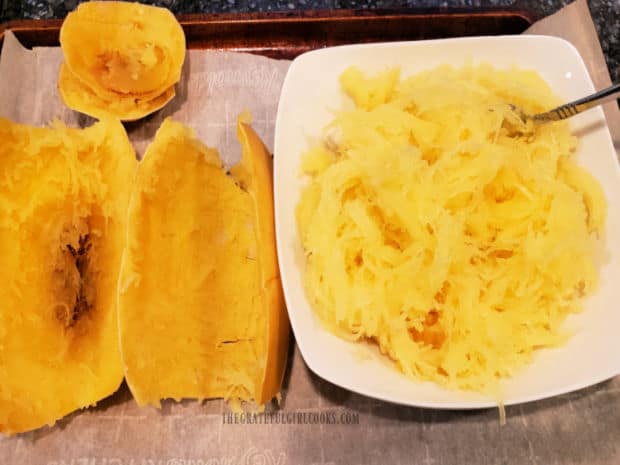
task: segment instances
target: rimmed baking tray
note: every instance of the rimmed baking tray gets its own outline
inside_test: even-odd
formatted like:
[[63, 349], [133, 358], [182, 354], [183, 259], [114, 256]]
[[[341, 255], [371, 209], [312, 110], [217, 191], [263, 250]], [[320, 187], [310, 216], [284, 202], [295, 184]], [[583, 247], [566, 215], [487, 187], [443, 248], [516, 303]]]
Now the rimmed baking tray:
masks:
[[[292, 58], [306, 51], [327, 46], [355, 43], [410, 40], [480, 35], [517, 34], [523, 32], [533, 21], [532, 15], [526, 11], [513, 9], [461, 9], [445, 8], [441, 9], [341, 10], [314, 10], [290, 12], [256, 13], [190, 14], [178, 16], [185, 31], [188, 48], [252, 52], [275, 58]], [[21, 43], [27, 47], [59, 45], [58, 38], [62, 20], [15, 20], [0, 25], [0, 46], [6, 30], [12, 30]]]

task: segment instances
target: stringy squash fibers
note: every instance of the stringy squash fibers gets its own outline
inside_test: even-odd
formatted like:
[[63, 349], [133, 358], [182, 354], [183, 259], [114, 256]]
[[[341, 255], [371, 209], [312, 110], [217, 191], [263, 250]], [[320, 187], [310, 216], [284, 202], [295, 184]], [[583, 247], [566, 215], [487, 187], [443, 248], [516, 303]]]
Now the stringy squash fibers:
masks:
[[77, 409], [92, 405], [116, 391], [123, 378], [118, 339], [116, 296], [118, 274], [125, 237], [126, 216], [132, 180], [138, 162], [120, 121], [103, 121], [85, 130], [69, 129], [58, 123], [54, 128], [35, 128], [0, 119], [0, 433], [10, 434], [30, 430], [48, 424]]
[[598, 280], [594, 258], [598, 237], [605, 225], [606, 203], [599, 183], [571, 159], [577, 143], [565, 123], [547, 124], [524, 133], [514, 130], [506, 101], [533, 113], [555, 106], [558, 102], [537, 73], [519, 70], [499, 71], [487, 65], [470, 65], [460, 69], [444, 66], [401, 80], [398, 69], [387, 70], [369, 79], [353, 67], [341, 74], [341, 86], [354, 102], [354, 108], [338, 112], [325, 133], [325, 141], [304, 154], [302, 170], [311, 178], [296, 211], [299, 230], [306, 257], [305, 283], [313, 308], [332, 331], [351, 340], [373, 339], [406, 375], [447, 386], [499, 395], [498, 379], [514, 374], [540, 348], [554, 346], [567, 339], [560, 326], [568, 313], [580, 311], [580, 297], [592, 292]]
[[254, 400], [259, 406], [270, 400], [279, 392], [287, 354], [288, 328], [275, 251], [271, 170], [271, 159], [266, 149], [249, 125], [239, 121], [238, 131], [243, 150], [242, 162], [231, 170], [232, 176], [226, 174], [216, 150], [204, 146], [186, 126], [168, 119], [161, 126], [140, 165], [134, 186], [129, 211], [128, 244], [123, 260], [119, 290], [120, 337], [127, 382], [138, 404], [160, 405], [160, 399], [205, 398], [222, 397], [233, 400]]

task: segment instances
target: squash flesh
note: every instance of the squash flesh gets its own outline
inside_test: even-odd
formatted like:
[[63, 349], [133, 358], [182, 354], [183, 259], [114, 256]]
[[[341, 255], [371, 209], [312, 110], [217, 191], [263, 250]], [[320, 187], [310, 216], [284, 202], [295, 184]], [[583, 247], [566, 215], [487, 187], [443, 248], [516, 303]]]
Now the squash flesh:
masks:
[[499, 70], [487, 64], [467, 65], [458, 69], [445, 65], [400, 80], [398, 69], [387, 70], [367, 78], [356, 68], [348, 68], [340, 77], [342, 89], [355, 101], [355, 108], [337, 112], [326, 133], [325, 144], [315, 146], [302, 157], [302, 170], [312, 178], [297, 207], [297, 223], [306, 258], [304, 281], [309, 302], [330, 331], [349, 340], [374, 341], [405, 375], [455, 389], [473, 390], [501, 399], [502, 380], [522, 371], [542, 349], [563, 344], [569, 336], [562, 324], [569, 314], [582, 310], [582, 298], [596, 290], [607, 206], [603, 189], [595, 178], [574, 162], [576, 139], [565, 122], [536, 126], [531, 134], [515, 133], [509, 101], [533, 115], [559, 103], [539, 74], [519, 69]]
[[61, 28], [60, 39], [64, 60], [59, 76], [59, 88], [62, 99], [70, 108], [95, 117], [115, 116], [124, 121], [136, 120], [161, 108], [175, 96], [174, 86], [179, 81], [185, 56], [185, 36], [182, 28], [172, 13], [164, 8], [128, 2], [110, 1], [94, 1], [82, 4], [67, 16]]
[[185, 38], [182, 28], [168, 9], [128, 2], [100, 2], [94, 1], [78, 5], [77, 9], [69, 14], [63, 23], [60, 38], [66, 63], [72, 72], [98, 93], [116, 92], [126, 94], [146, 94], [153, 97], [161, 93], [179, 80], [185, 53]]
[[131, 94], [120, 94], [104, 97], [97, 94], [76, 76], [70, 72], [67, 66], [63, 62], [59, 76], [59, 92], [64, 102], [71, 108], [82, 113], [99, 118], [114, 115], [121, 116], [123, 121], [132, 121], [163, 108], [175, 95], [174, 85], [170, 87], [160, 94], [151, 98], [137, 97]]
[[129, 187], [136, 163], [134, 152], [119, 122], [103, 122], [83, 131], [64, 128], [31, 128], [0, 119], [0, 137], [4, 142], [0, 148], [0, 279], [0, 395], [0, 431], [9, 434], [25, 431], [49, 424], [76, 409], [89, 406], [116, 391], [122, 380], [122, 368], [118, 346], [116, 303], [116, 287], [121, 254], [125, 238], [125, 212], [129, 197]]
[[203, 145], [181, 124], [166, 119], [141, 163], [132, 197], [129, 216], [129, 240], [122, 267], [119, 294], [121, 344], [127, 382], [138, 403], [160, 406], [160, 399], [201, 398], [220, 398], [263, 401], [262, 388], [267, 370], [270, 315], [266, 303], [259, 258], [262, 245], [258, 242], [255, 205], [250, 195], [239, 187], [224, 171], [216, 151]]

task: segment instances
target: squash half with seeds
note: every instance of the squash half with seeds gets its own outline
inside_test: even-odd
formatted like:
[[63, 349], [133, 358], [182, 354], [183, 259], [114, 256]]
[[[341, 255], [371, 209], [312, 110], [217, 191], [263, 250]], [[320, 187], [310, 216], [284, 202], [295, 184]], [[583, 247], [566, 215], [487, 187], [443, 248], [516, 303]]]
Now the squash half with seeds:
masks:
[[116, 302], [118, 274], [126, 237], [126, 216], [131, 186], [137, 164], [136, 158], [122, 125], [116, 120], [105, 120], [85, 130], [70, 129], [58, 124], [53, 128], [35, 128], [0, 119], [0, 270], [0, 432], [10, 434], [26, 431], [49, 424], [77, 409], [92, 405], [116, 391], [123, 378], [119, 347]]

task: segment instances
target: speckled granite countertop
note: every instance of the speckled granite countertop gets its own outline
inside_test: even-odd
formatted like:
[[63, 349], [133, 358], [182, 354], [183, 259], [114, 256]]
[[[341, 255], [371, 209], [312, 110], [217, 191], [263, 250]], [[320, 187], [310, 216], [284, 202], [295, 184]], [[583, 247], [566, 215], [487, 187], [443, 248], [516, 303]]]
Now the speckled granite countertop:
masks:
[[[506, 7], [522, 9], [529, 12], [535, 20], [550, 14], [571, 2], [569, 0], [390, 0], [178, 0], [144, 0], [149, 2], [170, 8], [174, 13], [212, 12], [286, 11], [291, 10], [350, 8], [355, 9], [404, 7], [413, 8], [446, 7], [469, 7], [473, 8]], [[589, 4], [613, 81], [620, 82], [620, 0], [589, 0]], [[72, 10], [80, 0], [0, 0], [0, 22], [21, 18], [39, 19], [64, 17], [68, 11]]]

